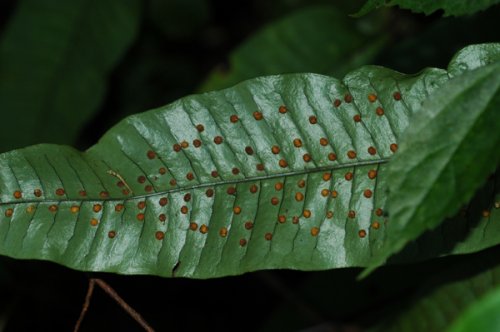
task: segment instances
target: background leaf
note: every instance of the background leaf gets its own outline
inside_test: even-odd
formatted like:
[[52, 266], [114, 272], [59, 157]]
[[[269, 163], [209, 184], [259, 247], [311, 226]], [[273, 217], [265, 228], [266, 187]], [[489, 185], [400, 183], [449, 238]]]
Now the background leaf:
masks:
[[[466, 51], [468, 45], [489, 43], [498, 39], [495, 32], [491, 27], [496, 21], [500, 13], [500, 5], [486, 11], [477, 13], [471, 16], [449, 17], [437, 19], [433, 17], [422, 17], [422, 15], [409, 15], [417, 22], [407, 22], [407, 12], [384, 9], [379, 13], [382, 14], [388, 11], [395, 16], [393, 21], [386, 24], [391, 26], [390, 42], [372, 62], [398, 71], [410, 73], [417, 72], [422, 68], [422, 64], [432, 67], [446, 68], [450, 59], [460, 50]], [[429, 22], [424, 26], [417, 25], [420, 21]]]
[[[482, 303], [483, 296], [500, 285], [500, 268], [495, 260], [499, 252], [499, 246], [475, 255], [462, 256], [461, 260], [447, 261], [441, 260], [448, 271], [442, 271], [433, 275], [421, 284], [419, 291], [415, 293], [412, 299], [387, 312], [370, 331], [389, 331], [408, 332], [425, 330], [432, 332], [443, 331], [456, 320], [461, 320], [465, 312], [477, 302]], [[482, 331], [495, 331], [479, 329], [479, 325], [473, 330]]]
[[426, 230], [436, 227], [446, 217], [454, 213], [467, 202], [485, 178], [495, 170], [500, 160], [500, 155], [497, 148], [500, 143], [500, 125], [497, 120], [496, 109], [500, 102], [500, 62], [472, 71], [450, 81], [428, 99], [405, 134], [398, 154], [389, 165], [388, 181], [389, 193], [388, 207], [392, 221], [387, 228], [388, 241], [386, 247], [377, 259], [372, 262], [372, 267], [382, 263], [388, 256], [400, 250], [407, 242], [416, 238]]
[[119, 60], [136, 35], [141, 11], [140, 1], [136, 0], [125, 2], [111, 0], [97, 1], [78, 0], [70, 2], [64, 1], [40, 1], [26, 0], [19, 3], [16, 13], [11, 19], [0, 43], [0, 108], [2, 112], [2, 122], [10, 124], [4, 127], [0, 133], [0, 151], [42, 142], [64, 143], [73, 144], [82, 126], [98, 108], [106, 90], [106, 80], [109, 73]]
[[[312, 330], [323, 325], [323, 330], [342, 329], [349, 328], [360, 331], [399, 331], [404, 332], [428, 330], [433, 331], [442, 331], [471, 305], [498, 284], [498, 266], [495, 260], [500, 250], [498, 246], [474, 254], [443, 257], [416, 263], [383, 266], [368, 277], [360, 281], [355, 279], [361, 269], [353, 268], [316, 272], [276, 273], [272, 275], [288, 288], [279, 305], [268, 315], [267, 322], [259, 331], [294, 330]], [[261, 276], [268, 271], [253, 273], [262, 281], [268, 276]], [[298, 276], [305, 278], [300, 284], [297, 280]], [[328, 291], [328, 297], [317, 289]]]
[[428, 259], [445, 255], [451, 255], [469, 253], [474, 252], [498, 245], [499, 244], [497, 222], [500, 217], [499, 205], [500, 199], [500, 178], [497, 172], [490, 177], [488, 182], [479, 190], [468, 204], [462, 207], [454, 217], [445, 219], [439, 226], [422, 234], [415, 240], [407, 244], [402, 251], [389, 259], [388, 263], [403, 263], [411, 261], [416, 261]]
[[463, 313], [463, 316], [459, 317], [456, 322], [447, 330], [451, 332], [463, 332], [476, 330], [477, 331], [495, 331], [500, 329], [500, 317], [498, 313], [500, 309], [500, 287], [497, 286], [494, 290], [490, 291], [488, 294], [471, 306], [468, 310]]
[[[372, 37], [365, 32], [369, 28], [361, 29], [362, 25], [354, 20], [345, 17], [341, 11], [334, 7], [323, 5], [299, 10], [290, 15], [267, 26], [247, 40], [230, 54], [227, 68], [218, 68], [212, 73], [201, 87], [201, 91], [210, 91], [229, 87], [244, 80], [260, 76], [276, 74], [308, 72], [331, 75], [338, 77], [345, 75], [349, 71], [367, 62], [382, 49], [386, 41], [384, 37]], [[369, 25], [371, 29], [375, 29], [376, 22], [364, 22]]]
[[377, 8], [384, 6], [399, 6], [405, 9], [409, 9], [414, 12], [421, 13], [428, 15], [438, 10], [443, 10], [445, 16], [450, 16], [469, 15], [499, 3], [499, 0], [465, 0], [463, 1], [447, 0], [423, 1], [417, 0], [368, 0], [355, 16], [364, 15]]

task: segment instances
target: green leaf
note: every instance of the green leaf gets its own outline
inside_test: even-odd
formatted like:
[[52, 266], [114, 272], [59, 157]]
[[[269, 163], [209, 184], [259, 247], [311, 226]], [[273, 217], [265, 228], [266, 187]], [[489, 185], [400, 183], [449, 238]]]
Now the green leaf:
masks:
[[498, 120], [497, 109], [500, 104], [500, 61], [488, 66], [471, 71], [451, 80], [429, 98], [412, 121], [413, 125], [408, 128], [402, 141], [400, 150], [390, 163], [388, 170], [388, 185], [389, 191], [388, 206], [391, 222], [387, 229], [387, 240], [384, 248], [365, 273], [384, 262], [390, 255], [399, 251], [410, 241], [416, 238], [426, 230], [435, 228], [446, 218], [456, 213], [463, 204], [467, 203], [486, 178], [495, 170], [500, 160], [498, 148], [500, 144], [500, 124]]
[[487, 294], [486, 296], [475, 303], [466, 311], [457, 320], [448, 330], [450, 332], [485, 331], [500, 331], [500, 315], [498, 314], [500, 310], [500, 286], [497, 286], [496, 289]]
[[228, 69], [216, 69], [202, 86], [201, 91], [208, 91], [229, 87], [244, 80], [259, 76], [288, 73], [309, 72], [331, 75], [341, 77], [351, 70], [370, 61], [374, 56], [385, 44], [385, 38], [376, 38], [370, 39], [360, 29], [356, 21], [347, 19], [344, 14], [334, 7], [330, 6], [315, 6], [310, 8], [300, 10], [281, 19], [271, 24], [255, 34], [230, 54], [229, 59]]
[[140, 16], [140, 1], [93, 0], [59, 1], [44, 1], [22, 0], [4, 33], [0, 45], [0, 108], [2, 112], [2, 123], [6, 124], [0, 132], [0, 152], [40, 142], [73, 143], [83, 125], [98, 108], [106, 90], [106, 77], [135, 37]]
[[472, 47], [467, 47], [458, 52], [452, 59], [449, 69], [450, 76], [459, 76], [469, 71], [483, 67], [500, 61], [500, 47], [498, 43], [490, 43], [486, 44], [475, 45]]
[[[499, 244], [500, 240], [498, 236], [500, 216], [500, 177], [497, 172], [476, 194], [473, 199], [454, 216], [446, 219], [437, 227], [422, 234], [414, 241], [408, 243], [402, 251], [390, 257], [387, 264], [395, 264], [422, 261], [442, 256], [463, 254], [476, 252]], [[386, 248], [387, 234], [385, 228], [383, 237], [378, 239], [380, 244], [377, 249], [372, 251], [372, 256], [365, 266], [370, 266]], [[386, 216], [383, 219], [384, 226], [390, 227], [390, 218]]]
[[431, 1], [411, 0], [368, 0], [365, 4], [354, 16], [361, 16], [366, 14], [375, 9], [385, 6], [398, 6], [404, 9], [409, 9], [414, 12], [429, 15], [438, 10], [444, 10], [444, 16], [454, 16], [469, 15], [487, 8], [496, 4], [500, 3], [500, 0], [468, 0], [464, 1], [448, 0], [435, 0]]
[[[488, 294], [500, 286], [500, 267], [498, 263], [499, 246], [474, 255], [464, 256], [454, 262], [442, 260], [442, 264], [446, 264], [448, 270], [438, 274], [429, 276], [409, 300], [400, 304], [398, 309], [388, 313], [369, 331], [392, 332], [410, 332], [427, 331], [431, 332], [448, 331], [454, 331], [453, 329], [447, 330], [453, 324], [462, 325], [462, 321], [472, 322], [469, 318], [475, 317], [475, 308], [482, 307], [482, 303], [489, 302]], [[496, 331], [499, 329], [481, 329], [482, 323], [465, 331]], [[485, 322], [490, 319], [493, 324], [498, 313], [484, 317]], [[466, 325], [470, 328], [474, 325]]]
[[[342, 81], [314, 74], [281, 75], [250, 80], [226, 90], [187, 97], [165, 107], [127, 118], [105, 134], [97, 145], [82, 153], [68, 147], [52, 145], [40, 145], [0, 154], [0, 253], [18, 258], [48, 259], [81, 270], [205, 278], [237, 274], [260, 269], [285, 268], [313, 270], [350, 266], [366, 266], [385, 240], [386, 163], [397, 148], [395, 144], [424, 98], [448, 80], [448, 72], [438, 69], [427, 69], [417, 75], [405, 75], [380, 67], [364, 67], [347, 75]], [[492, 211], [491, 218], [499, 218], [498, 211]]]
[[[253, 276], [272, 288], [274, 283], [290, 287], [287, 291], [288, 295], [282, 298], [268, 316], [267, 322], [258, 331], [299, 331], [320, 321], [343, 322], [355, 319], [356, 325], [366, 327], [362, 330], [393, 331], [403, 332], [416, 331], [442, 331], [470, 305], [486, 292], [495, 287], [495, 282], [488, 280], [487, 275], [482, 278], [477, 277], [498, 264], [499, 246], [473, 254], [449, 256], [416, 263], [385, 266], [377, 270], [367, 278], [360, 281], [355, 279], [360, 269], [353, 268], [296, 274], [288, 272], [284, 274], [279, 271], [259, 272]], [[463, 287], [459, 287], [447, 292], [440, 290], [449, 285], [468, 280]], [[300, 276], [300, 283], [293, 280], [291, 284], [289, 277]], [[302, 308], [310, 308], [316, 315], [309, 314]], [[431, 296], [439, 290], [440, 296]], [[325, 294], [335, 294], [335, 296], [325, 296]], [[410, 327], [405, 330], [402, 326]]]

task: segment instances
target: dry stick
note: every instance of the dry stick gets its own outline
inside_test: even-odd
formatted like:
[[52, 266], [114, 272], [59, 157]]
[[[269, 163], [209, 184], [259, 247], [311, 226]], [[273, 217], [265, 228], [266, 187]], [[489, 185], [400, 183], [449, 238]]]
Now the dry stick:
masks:
[[102, 289], [122, 307], [133, 319], [143, 327], [145, 331], [150, 332], [154, 332], [154, 329], [143, 319], [141, 315], [123, 300], [118, 294], [111, 286], [101, 279], [97, 278], [91, 278], [89, 281], [89, 288], [83, 308], [79, 319], [76, 324], [74, 332], [78, 332], [79, 327], [87, 310], [88, 310], [90, 300], [95, 284], [96, 284]]
[[83, 307], [78, 320], [74, 328], [74, 332], [78, 332], [85, 315], [88, 310], [93, 292], [95, 284], [95, 279], [90, 278], [92, 279], [89, 279], [89, 284]]
[[145, 331], [150, 332], [154, 332], [154, 329], [143, 319], [141, 315], [124, 301], [113, 288], [101, 279], [95, 278], [95, 283], [99, 286], [125, 310], [129, 315], [133, 318], [143, 327]]

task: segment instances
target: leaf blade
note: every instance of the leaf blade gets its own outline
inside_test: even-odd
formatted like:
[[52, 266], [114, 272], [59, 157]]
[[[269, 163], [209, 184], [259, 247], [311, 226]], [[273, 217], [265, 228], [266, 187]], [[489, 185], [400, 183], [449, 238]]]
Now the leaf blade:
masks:
[[[13, 257], [49, 259], [73, 268], [84, 270], [205, 278], [238, 274], [259, 269], [288, 268], [311, 270], [351, 266], [366, 266], [385, 241], [385, 219], [386, 161], [396, 149], [390, 147], [407, 127], [409, 116], [419, 108], [422, 97], [436, 89], [448, 79], [447, 71], [429, 68], [418, 75], [405, 75], [378, 67], [367, 67], [351, 73], [342, 81], [314, 74], [272, 76], [248, 81], [228, 90], [187, 97], [165, 107], [127, 118], [104, 135], [98, 144], [83, 153], [67, 147], [40, 145], [0, 155], [0, 232], [3, 236], [0, 252]], [[478, 250], [475, 245], [466, 250]]]
[[395, 156], [389, 168], [389, 208], [393, 221], [388, 229], [389, 240], [386, 248], [379, 254], [379, 258], [372, 264], [365, 274], [392, 254], [398, 251], [407, 243], [422, 234], [424, 230], [434, 228], [446, 217], [455, 212], [471, 198], [486, 176], [495, 170], [500, 160], [500, 155], [494, 148], [500, 143], [499, 126], [495, 116], [495, 108], [500, 102], [500, 80], [498, 76], [500, 69], [500, 62], [473, 71], [451, 81], [425, 104], [416, 117], [414, 125], [409, 128], [403, 141], [399, 155]]

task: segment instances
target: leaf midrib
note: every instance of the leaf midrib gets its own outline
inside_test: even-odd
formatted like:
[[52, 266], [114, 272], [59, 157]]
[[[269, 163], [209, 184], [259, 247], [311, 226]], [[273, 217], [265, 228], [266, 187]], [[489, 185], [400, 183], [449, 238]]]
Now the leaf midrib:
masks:
[[83, 202], [93, 202], [97, 201], [102, 202], [125, 202], [143, 198], [147, 199], [147, 198], [195, 189], [216, 187], [224, 185], [237, 184], [284, 177], [314, 173], [324, 171], [331, 171], [346, 168], [382, 164], [386, 163], [391, 159], [387, 158], [380, 158], [382, 159], [373, 160], [359, 161], [351, 163], [346, 163], [339, 165], [318, 167], [296, 171], [287, 172], [287, 173], [268, 174], [261, 176], [250, 177], [242, 179], [222, 180], [217, 182], [203, 183], [190, 186], [186, 186], [162, 191], [158, 191], [153, 193], [120, 198], [103, 198], [99, 197], [91, 198], [81, 198], [49, 199], [41, 199], [21, 200], [0, 202], [0, 206], [11, 205], [45, 203]]

